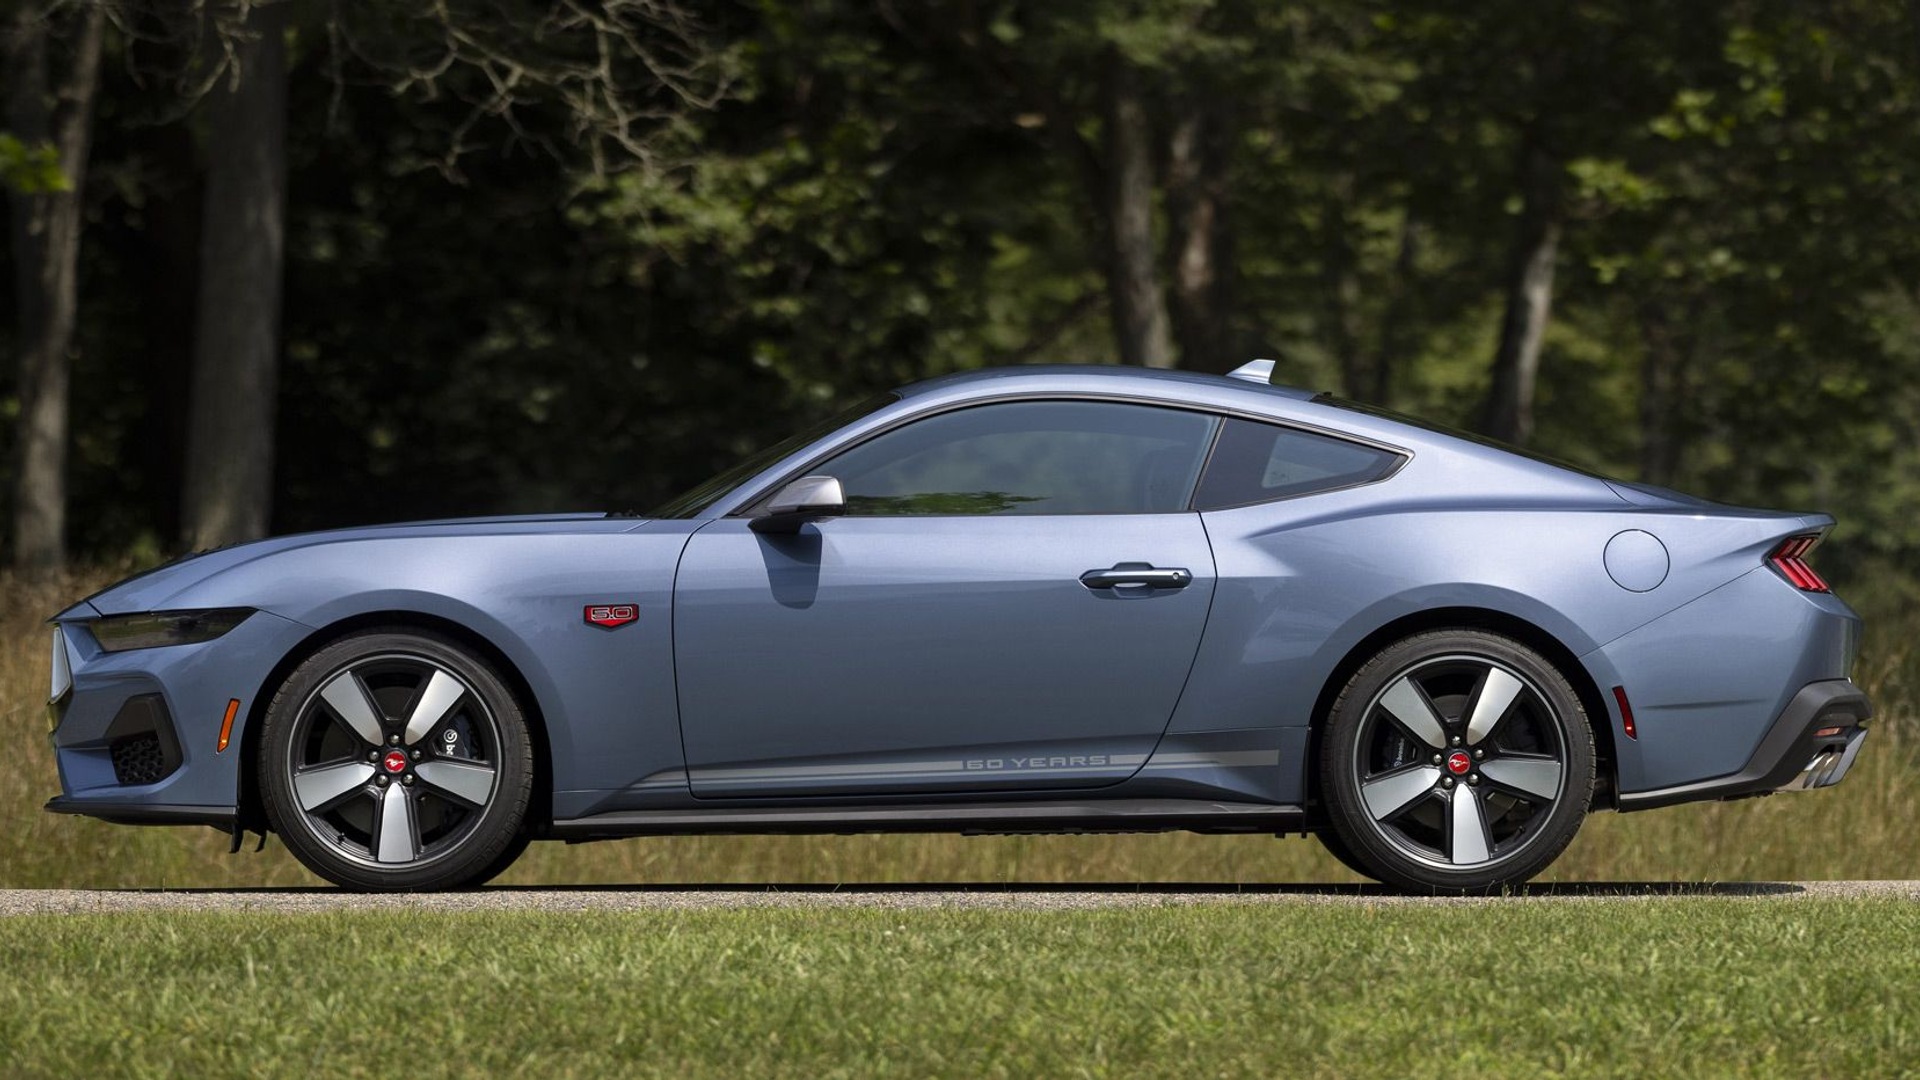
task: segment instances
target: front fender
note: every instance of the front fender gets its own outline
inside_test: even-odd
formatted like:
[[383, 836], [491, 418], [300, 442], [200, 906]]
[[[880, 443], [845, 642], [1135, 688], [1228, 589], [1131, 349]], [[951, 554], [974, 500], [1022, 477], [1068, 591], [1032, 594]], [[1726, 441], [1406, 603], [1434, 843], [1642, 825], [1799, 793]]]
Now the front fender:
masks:
[[[567, 817], [648, 775], [683, 766], [672, 670], [670, 603], [673, 574], [686, 533], [650, 530], [641, 532], [557, 535], [478, 535], [355, 539], [294, 549], [249, 561], [202, 580], [168, 600], [175, 608], [249, 606], [298, 623], [311, 631], [303, 646], [314, 648], [336, 627], [366, 624], [372, 616], [424, 616], [456, 624], [490, 642], [528, 684], [543, 719], [552, 755], [555, 813]], [[636, 604], [639, 620], [612, 630], [586, 623], [585, 607], [611, 603]]]

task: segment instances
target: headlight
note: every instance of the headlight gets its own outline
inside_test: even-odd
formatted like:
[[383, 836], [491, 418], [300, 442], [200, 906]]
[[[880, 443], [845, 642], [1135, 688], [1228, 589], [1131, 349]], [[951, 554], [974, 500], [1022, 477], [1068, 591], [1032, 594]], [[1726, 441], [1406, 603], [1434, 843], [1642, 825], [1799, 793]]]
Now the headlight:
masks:
[[110, 653], [166, 646], [199, 643], [216, 639], [236, 627], [253, 613], [252, 609], [235, 608], [192, 611], [156, 612], [104, 617], [90, 622], [89, 629], [103, 651]]
[[65, 695], [72, 684], [71, 668], [63, 630], [57, 626], [52, 630], [51, 677], [49, 703], [56, 703]]

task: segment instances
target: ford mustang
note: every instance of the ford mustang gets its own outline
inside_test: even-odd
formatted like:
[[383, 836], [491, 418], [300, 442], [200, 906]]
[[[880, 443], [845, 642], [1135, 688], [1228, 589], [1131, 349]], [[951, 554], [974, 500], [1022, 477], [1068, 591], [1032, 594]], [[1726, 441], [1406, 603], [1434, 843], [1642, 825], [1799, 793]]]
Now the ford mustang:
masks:
[[664, 834], [864, 831], [1310, 833], [1355, 871], [1407, 891], [1456, 893], [1506, 888], [1537, 874], [1568, 846], [1586, 815], [1836, 785], [1858, 755], [1872, 708], [1849, 678], [1861, 623], [1806, 560], [1834, 524], [1830, 516], [1737, 508], [1604, 478], [1330, 396], [1270, 385], [1272, 364], [1257, 360], [1228, 377], [1089, 367], [999, 369], [934, 379], [866, 402], [644, 515], [602, 513], [439, 521], [287, 536], [196, 554], [110, 587], [53, 618], [51, 708], [62, 792], [47, 809], [128, 824], [210, 824], [234, 835], [274, 832], [309, 869], [348, 889], [421, 890], [473, 886], [501, 872], [535, 839], [580, 841]]

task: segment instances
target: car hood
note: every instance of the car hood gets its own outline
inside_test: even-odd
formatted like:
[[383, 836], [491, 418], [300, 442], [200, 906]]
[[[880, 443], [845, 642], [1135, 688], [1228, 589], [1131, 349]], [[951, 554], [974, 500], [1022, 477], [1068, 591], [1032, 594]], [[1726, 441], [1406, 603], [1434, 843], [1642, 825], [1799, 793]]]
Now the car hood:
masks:
[[281, 536], [192, 553], [111, 585], [54, 618], [60, 619], [164, 610], [168, 599], [215, 575], [250, 562], [299, 548], [360, 541], [417, 537], [632, 531], [648, 523], [644, 519], [612, 517], [602, 512], [462, 518], [386, 524]]

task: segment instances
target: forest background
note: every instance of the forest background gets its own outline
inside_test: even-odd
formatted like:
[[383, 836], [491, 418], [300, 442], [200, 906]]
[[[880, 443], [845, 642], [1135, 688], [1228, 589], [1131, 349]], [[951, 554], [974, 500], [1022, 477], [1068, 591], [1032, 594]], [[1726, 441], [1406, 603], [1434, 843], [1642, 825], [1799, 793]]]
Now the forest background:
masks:
[[1604, 472], [1733, 502], [1830, 512], [1842, 522], [1817, 562], [1841, 586], [1870, 580], [1877, 603], [1912, 601], [1920, 527], [1920, 29], [1914, 4], [1876, 0], [1476, 2], [1101, 0], [828, 0], [263, 3], [0, 0], [7, 106], [0, 133], [11, 289], [0, 301], [0, 439], [6, 446], [3, 558], [28, 572], [65, 563], [133, 565], [272, 532], [431, 516], [647, 507], [839, 404], [927, 375], [1002, 363], [1120, 363], [1223, 372], [1256, 355], [1279, 360], [1279, 378], [1485, 432]]

